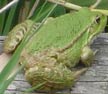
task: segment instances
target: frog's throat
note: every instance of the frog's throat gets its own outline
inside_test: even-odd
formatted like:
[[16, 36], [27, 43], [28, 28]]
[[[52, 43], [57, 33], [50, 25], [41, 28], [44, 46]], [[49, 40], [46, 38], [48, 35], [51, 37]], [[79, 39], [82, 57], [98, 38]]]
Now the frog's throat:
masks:
[[[63, 53], [64, 52], [75, 45], [76, 42], [87, 32], [89, 32], [90, 28], [89, 30], [90, 26], [92, 26], [95, 22], [95, 20], [93, 20], [93, 22], [83, 29], [77, 36], [78, 37], [76, 37], [68, 44], [64, 47], [58, 50], [59, 53]], [[85, 43], [85, 45], [86, 45], [86, 44]]]

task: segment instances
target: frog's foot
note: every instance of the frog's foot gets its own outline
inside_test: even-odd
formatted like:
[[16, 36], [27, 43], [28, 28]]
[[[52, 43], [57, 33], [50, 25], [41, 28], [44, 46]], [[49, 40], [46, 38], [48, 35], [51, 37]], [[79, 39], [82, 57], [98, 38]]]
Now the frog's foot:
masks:
[[5, 49], [3, 49], [5, 53], [10, 53], [14, 51], [20, 43], [22, 39], [23, 39], [25, 35], [29, 30], [31, 26], [33, 23], [33, 21], [29, 20], [25, 20], [25, 21], [15, 26], [9, 33], [4, 42], [4, 46], [3, 44], [4, 48]]
[[82, 69], [77, 71], [76, 70], [72, 71], [65, 66], [61, 64], [57, 65], [51, 67], [50, 65], [50, 67], [46, 66], [42, 67], [44, 66], [40, 65], [33, 67], [28, 70], [27, 69], [25, 75], [27, 80], [30, 82], [33, 87], [40, 86], [37, 88], [35, 88], [36, 91], [43, 92], [55, 91], [60, 90], [67, 89], [71, 88], [74, 84], [76, 80], [77, 77], [78, 79], [79, 75], [80, 75], [88, 69], [86, 68]]
[[95, 54], [94, 53], [91, 48], [90, 50], [90, 47], [86, 46], [85, 46], [82, 50], [81, 58], [81, 62], [86, 66], [90, 66], [92, 64], [94, 57]]
[[79, 77], [79, 76], [88, 70], [88, 68], [76, 68], [72, 70], [73, 77], [75, 80], [76, 81]]

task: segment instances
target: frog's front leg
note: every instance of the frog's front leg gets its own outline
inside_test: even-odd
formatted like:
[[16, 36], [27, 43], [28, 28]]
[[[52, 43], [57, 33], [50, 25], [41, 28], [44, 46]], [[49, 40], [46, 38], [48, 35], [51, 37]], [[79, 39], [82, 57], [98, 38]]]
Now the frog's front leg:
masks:
[[90, 47], [89, 46], [85, 46], [82, 50], [81, 57], [81, 62], [86, 66], [90, 66], [93, 61], [94, 57], [94, 53]]

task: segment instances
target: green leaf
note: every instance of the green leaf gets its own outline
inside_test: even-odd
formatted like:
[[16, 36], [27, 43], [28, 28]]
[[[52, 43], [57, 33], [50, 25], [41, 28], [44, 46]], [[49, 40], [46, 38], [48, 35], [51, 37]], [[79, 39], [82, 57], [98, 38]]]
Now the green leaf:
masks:
[[[50, 3], [46, 1], [47, 2], [43, 2], [45, 3], [41, 6], [39, 7], [38, 8], [35, 12], [33, 16], [32, 15], [31, 19], [37, 22], [41, 22], [43, 20], [53, 7], [55, 5], [51, 3]], [[53, 14], [53, 12], [54, 12], [56, 8], [55, 8], [52, 13], [49, 15]]]
[[51, 16], [56, 17], [62, 15], [66, 13], [66, 9], [62, 6], [58, 5], [53, 12]]
[[25, 65], [24, 63], [22, 66], [21, 64], [21, 68], [20, 66], [15, 73], [10, 77], [6, 80], [5, 79], [4, 83], [1, 83], [0, 88], [0, 94], [2, 94], [4, 91], [5, 93], [5, 90], [7, 89], [7, 85], [8, 87], [11, 81], [12, 82], [17, 74], [18, 74]]
[[25, 93], [27, 92], [31, 92], [39, 88], [47, 82], [42, 82], [44, 83], [41, 83], [33, 87], [26, 90]]
[[[88, 7], [92, 5], [97, 1], [95, 0], [66, 0], [72, 2], [74, 4], [76, 4], [82, 6], [87, 6]], [[108, 9], [108, 0], [101, 0], [100, 4], [97, 6], [97, 8], [102, 9]]]

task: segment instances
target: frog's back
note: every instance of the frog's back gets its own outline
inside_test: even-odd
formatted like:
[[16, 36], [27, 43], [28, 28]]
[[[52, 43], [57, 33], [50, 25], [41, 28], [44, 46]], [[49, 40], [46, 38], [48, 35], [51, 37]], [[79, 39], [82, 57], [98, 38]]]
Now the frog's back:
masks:
[[51, 21], [43, 26], [42, 27], [33, 37], [30, 41], [27, 46], [27, 48], [29, 52], [31, 51], [35, 52], [33, 51], [38, 51], [52, 46], [53, 47], [63, 47], [75, 38], [79, 32], [85, 28], [86, 24], [87, 24], [91, 23], [92, 19], [93, 16], [94, 18], [94, 14], [87, 9], [84, 9], [80, 11], [79, 12], [67, 14], [60, 17], [55, 18], [53, 21]]
[[[62, 16], [58, 17], [44, 25], [40, 29], [31, 39], [25, 48], [27, 53], [35, 53], [44, 49], [47, 49], [51, 47], [56, 48], [62, 48], [68, 44], [74, 39], [75, 39], [76, 35], [77, 37], [79, 33], [85, 29], [83, 28], [87, 28], [87, 26], [89, 26], [93, 21], [93, 19], [98, 15], [95, 13], [90, 11], [89, 9], [85, 8], [83, 10], [82, 8], [79, 12], [67, 14]], [[77, 62], [77, 59], [74, 58], [80, 58], [81, 50], [83, 46], [84, 46], [87, 41], [87, 39], [91, 36], [87, 34], [89, 33], [88, 32], [84, 32], [86, 33], [79, 39], [71, 49], [67, 51], [68, 59], [70, 58]], [[70, 53], [71, 50], [71, 54]], [[69, 53], [70, 55], [68, 55]]]

